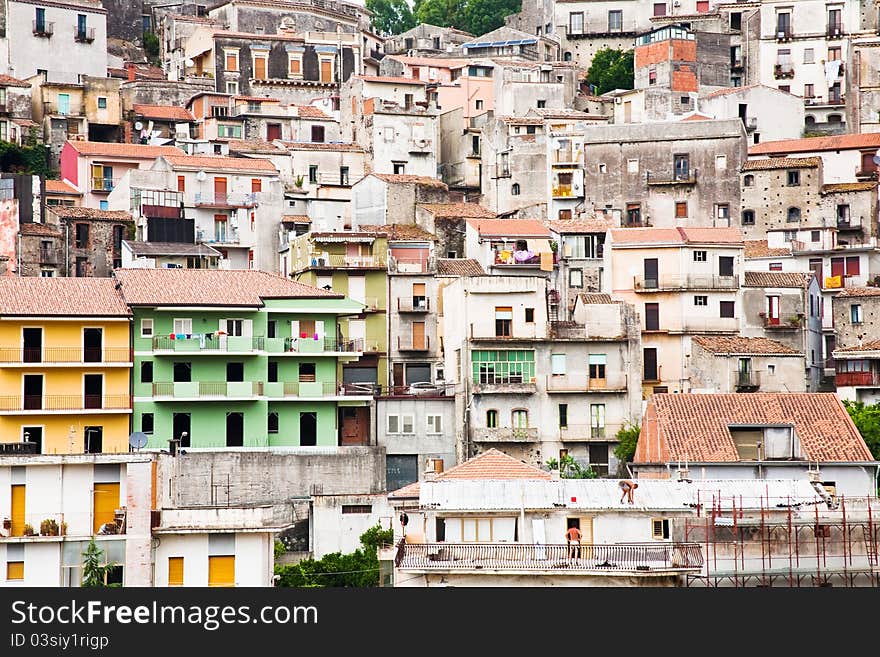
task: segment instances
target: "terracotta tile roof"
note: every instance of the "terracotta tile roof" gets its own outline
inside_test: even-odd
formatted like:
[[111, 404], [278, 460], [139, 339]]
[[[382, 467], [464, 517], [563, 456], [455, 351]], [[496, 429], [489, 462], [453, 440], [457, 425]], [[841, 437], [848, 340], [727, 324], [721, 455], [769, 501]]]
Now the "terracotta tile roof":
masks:
[[791, 256], [791, 251], [790, 247], [786, 248], [768, 248], [768, 240], [745, 240], [745, 258], [760, 258], [786, 256]]
[[550, 238], [550, 231], [541, 221], [535, 220], [511, 219], [470, 219], [466, 222], [475, 229], [483, 236], [497, 236], [527, 238], [525, 237]]
[[[520, 461], [496, 449], [492, 448], [438, 475], [435, 481], [460, 480], [551, 480], [550, 473]], [[419, 483], [414, 483], [390, 493], [389, 497], [399, 498], [406, 497], [416, 497], [419, 493]]]
[[168, 146], [156, 146], [136, 144], [78, 141], [68, 141], [67, 143], [75, 150], [82, 155], [89, 156], [122, 157], [126, 158], [153, 159], [163, 155], [180, 155], [184, 152], [176, 147]]
[[388, 58], [413, 66], [427, 66], [437, 68], [460, 68], [469, 64], [470, 60], [454, 58], [414, 57], [402, 55], [387, 55]]
[[615, 303], [610, 294], [600, 293], [581, 293], [579, 296], [582, 303], [587, 304], [610, 304]]
[[711, 353], [727, 355], [763, 355], [768, 354], [784, 356], [802, 356], [803, 354], [780, 342], [762, 337], [749, 338], [745, 337], [711, 336], [695, 336], [691, 340]]
[[750, 160], [743, 163], [742, 167], [742, 171], [768, 170], [783, 169], [810, 168], [815, 168], [821, 165], [822, 161], [820, 157], [794, 158], [779, 157], [777, 158], [769, 158], [754, 160]]
[[249, 140], [233, 139], [229, 139], [225, 141], [228, 145], [230, 152], [240, 152], [270, 154], [283, 154], [286, 150], [270, 142], [256, 139]]
[[550, 119], [563, 120], [567, 119], [574, 120], [581, 119], [579, 120], [595, 119], [606, 120], [612, 117], [604, 115], [596, 115], [577, 110], [565, 108], [559, 109], [541, 108], [537, 108], [532, 110], [535, 114], [544, 119]]
[[544, 125], [544, 119], [540, 118], [513, 117], [511, 116], [500, 116], [496, 118], [501, 122], [519, 125]]
[[698, 113], [695, 113], [681, 120], [685, 122], [698, 121], [702, 121], [713, 120], [713, 117], [706, 115]]
[[103, 210], [92, 208], [73, 206], [48, 206], [47, 210], [62, 219], [79, 219], [100, 220], [132, 222], [133, 220], [131, 213], [126, 211], [120, 211]]
[[880, 296], [880, 288], [876, 287], [863, 287], [861, 288], [845, 288], [835, 295], [837, 298], [846, 297], [867, 297]]
[[234, 95], [232, 100], [240, 100], [248, 102], [267, 102], [280, 104], [281, 100], [273, 97], [265, 96], [256, 96], [238, 95]]
[[476, 203], [458, 202], [460, 203], [428, 203], [418, 204], [418, 207], [424, 208], [437, 218], [492, 218], [496, 217], [496, 213]]
[[240, 158], [216, 156], [192, 156], [183, 154], [163, 156], [174, 168], [203, 169], [227, 171], [258, 172], [262, 174], [278, 174], [277, 169], [270, 160], [258, 158]]
[[0, 278], [0, 315], [7, 316], [18, 315], [45, 316], [129, 316], [129, 310], [114, 286], [114, 282], [111, 278], [44, 277], [18, 277], [6, 276]]
[[768, 89], [775, 92], [788, 94], [789, 93], [775, 88], [760, 84], [754, 84], [745, 86], [735, 87], [723, 88], [706, 95], [705, 98], [712, 98], [734, 94], [739, 94], [752, 89], [759, 88]]
[[611, 230], [613, 242], [617, 244], [656, 244], [660, 243], [677, 244], [726, 244], [739, 245], [743, 243], [742, 234], [738, 228], [679, 228], [635, 228], [615, 229]]
[[814, 273], [794, 272], [745, 271], [744, 274], [744, 287], [777, 288], [808, 288], [814, 275]]
[[840, 193], [864, 191], [868, 191], [876, 188], [879, 182], [875, 181], [865, 181], [863, 182], [841, 183], [836, 183], [823, 185], [821, 191], [823, 194], [834, 193]]
[[410, 184], [439, 188], [444, 189], [448, 189], [447, 185], [438, 179], [425, 176], [421, 176], [404, 174], [387, 174], [373, 173], [372, 176], [387, 183]]
[[614, 225], [613, 221], [609, 218], [597, 217], [581, 220], [554, 220], [549, 222], [550, 229], [559, 234], [584, 234], [605, 232]]
[[58, 237], [62, 234], [59, 228], [55, 226], [39, 223], [25, 222], [20, 224], [19, 232], [23, 235], [43, 236], [52, 237]]
[[363, 152], [363, 149], [359, 145], [351, 143], [323, 143], [301, 142], [286, 142], [281, 142], [283, 146], [289, 150], [308, 150], [346, 152]]
[[217, 250], [205, 244], [176, 243], [172, 242], [154, 242], [132, 241], [125, 240], [124, 242], [135, 256], [142, 256], [146, 257], [155, 256], [187, 256], [210, 257], [220, 257], [221, 253]]
[[841, 347], [834, 350], [834, 353], [841, 352], [867, 352], [880, 350], [880, 340], [872, 340], [874, 341], [864, 342], [860, 345], [845, 347]]
[[445, 258], [437, 259], [437, 274], [440, 276], [484, 276], [485, 272], [479, 262], [474, 259], [457, 258], [451, 259]]
[[291, 223], [311, 223], [310, 217], [306, 215], [282, 215], [282, 222]]
[[45, 191], [49, 194], [58, 194], [82, 196], [82, 193], [65, 181], [57, 180], [45, 180]]
[[0, 74], [0, 86], [7, 87], [11, 86], [28, 88], [32, 85], [24, 81], [8, 75], [4, 74]]
[[352, 79], [357, 79], [369, 82], [380, 82], [392, 84], [406, 84], [422, 86], [426, 85], [425, 81], [410, 78], [389, 76], [371, 76], [362, 75], [358, 76], [352, 76]]
[[356, 232], [373, 234], [386, 237], [390, 240], [400, 240], [435, 241], [438, 239], [434, 235], [413, 224], [401, 224], [381, 225], [363, 224], [358, 226]]
[[800, 152], [808, 152], [855, 149], [875, 149], [880, 148], [880, 133], [860, 133], [821, 137], [815, 137], [767, 142], [763, 142], [753, 146], [749, 150], [749, 155], [780, 154]]
[[648, 402], [634, 459], [634, 463], [665, 463], [673, 461], [708, 462], [734, 462], [739, 460], [735, 445], [729, 430], [730, 425], [760, 426], [773, 425], [793, 425], [806, 459], [813, 461], [874, 461], [871, 454], [838, 397], [832, 393], [735, 393], [731, 394], [654, 394]]
[[332, 117], [328, 115], [319, 108], [309, 105], [299, 105], [297, 108], [298, 117], [304, 118], [319, 119], [332, 120]]
[[175, 121], [186, 122], [195, 121], [194, 115], [188, 110], [182, 107], [142, 104], [133, 104], [132, 106], [134, 113], [149, 119], [155, 119], [169, 121]]
[[116, 269], [114, 275], [122, 284], [121, 291], [126, 302], [131, 305], [144, 306], [164, 305], [175, 306], [261, 306], [264, 298], [314, 298], [319, 297], [338, 298], [342, 296], [301, 283], [256, 270], [161, 269]]

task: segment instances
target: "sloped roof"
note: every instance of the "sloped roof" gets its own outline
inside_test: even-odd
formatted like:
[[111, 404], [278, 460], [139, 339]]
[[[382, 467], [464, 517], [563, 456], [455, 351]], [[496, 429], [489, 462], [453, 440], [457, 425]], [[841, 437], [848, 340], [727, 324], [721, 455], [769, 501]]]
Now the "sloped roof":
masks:
[[880, 288], [876, 287], [863, 287], [861, 288], [845, 288], [835, 295], [837, 298], [846, 297], [867, 297], [880, 296]]
[[856, 345], [845, 347], [841, 347], [834, 350], [835, 353], [840, 352], [871, 352], [880, 350], [880, 340], [874, 340], [872, 341], [864, 342], [860, 345]]
[[0, 86], [7, 87], [11, 86], [29, 88], [30, 84], [24, 81], [8, 75], [4, 74], [0, 74]]
[[814, 275], [813, 273], [795, 272], [746, 271], [744, 274], [744, 287], [777, 288], [808, 288]]
[[114, 221], [132, 222], [133, 220], [131, 213], [119, 210], [115, 211], [84, 207], [74, 206], [47, 206], [47, 210], [60, 218], [65, 218]]
[[496, 213], [476, 203], [457, 202], [459, 203], [426, 203], [418, 204], [418, 206], [427, 210], [433, 214], [435, 218], [494, 218]]
[[203, 155], [195, 156], [182, 154], [184, 155], [171, 155], [163, 156], [174, 168], [181, 168], [236, 171], [249, 172], [258, 172], [262, 174], [278, 174], [277, 169], [270, 160], [258, 158], [241, 158]]
[[82, 155], [92, 156], [118, 157], [144, 159], [154, 159], [163, 155], [184, 155], [184, 151], [172, 146], [156, 146], [136, 144], [101, 142], [75, 141], [70, 140], [66, 143]]
[[820, 157], [796, 158], [778, 157], [754, 160], [749, 160], [743, 163], [742, 167], [742, 171], [768, 170], [783, 169], [810, 168], [815, 168], [821, 165], [822, 161]]
[[265, 154], [284, 154], [286, 150], [268, 141], [256, 139], [241, 140], [243, 139], [228, 139], [227, 142], [230, 152], [256, 153]]
[[740, 461], [729, 426], [793, 426], [805, 458], [812, 461], [874, 461], [873, 457], [838, 397], [832, 393], [771, 393], [687, 394], [653, 394], [648, 402], [633, 463], [666, 463], [674, 461], [707, 462], [735, 462]]
[[447, 185], [438, 179], [425, 176], [412, 175], [408, 174], [390, 174], [372, 173], [370, 175], [387, 183], [406, 184], [411, 184], [438, 188], [443, 189], [448, 189]]
[[744, 258], [760, 258], [786, 256], [791, 256], [791, 248], [769, 248], [767, 240], [746, 240], [744, 243], [745, 247]]
[[609, 218], [599, 217], [593, 217], [588, 219], [568, 220], [554, 220], [549, 222], [550, 229], [559, 234], [585, 234], [605, 232], [609, 229], [614, 226], [614, 222]]
[[466, 222], [475, 229], [483, 236], [549, 238], [551, 233], [546, 226], [539, 220], [509, 219], [470, 219]]
[[45, 190], [47, 194], [58, 194], [82, 196], [82, 193], [65, 181], [59, 180], [45, 180]]
[[393, 84], [404, 84], [420, 86], [426, 86], [426, 81], [410, 78], [403, 77], [387, 76], [357, 75], [359, 76], [352, 76], [352, 79], [359, 79], [368, 82], [373, 82]]
[[186, 122], [195, 121], [195, 117], [190, 111], [182, 107], [158, 105], [138, 104], [133, 104], [132, 107], [135, 114], [148, 118], [166, 121], [175, 121]]
[[130, 249], [135, 256], [185, 256], [208, 257], [220, 257], [221, 253], [215, 249], [205, 244], [198, 244], [167, 242], [154, 242], [132, 241], [125, 240], [125, 243]]
[[602, 293], [581, 293], [579, 296], [582, 303], [585, 304], [610, 304], [615, 303], [610, 294]]
[[822, 186], [821, 191], [823, 193], [842, 193], [864, 191], [868, 191], [877, 187], [878, 183], [877, 181], [864, 181], [860, 182], [836, 183], [826, 184]]
[[60, 237], [62, 233], [60, 229], [56, 226], [41, 223], [23, 222], [20, 226], [19, 232], [23, 235], [54, 237]]
[[880, 148], [880, 133], [859, 133], [820, 137], [813, 137], [798, 139], [762, 142], [749, 148], [749, 155], [782, 154], [788, 153], [859, 149], [875, 149]]
[[768, 355], [791, 356], [802, 356], [802, 353], [780, 342], [762, 337], [751, 338], [734, 336], [694, 336], [692, 341], [711, 353], [727, 355]]
[[614, 244], [722, 244], [741, 245], [743, 241], [742, 232], [737, 228], [690, 228], [679, 227], [675, 228], [628, 228], [611, 230]]
[[88, 316], [123, 317], [131, 314], [121, 296], [115, 288], [113, 279], [107, 278], [51, 277], [28, 277], [6, 276], [0, 278], [0, 316]]
[[485, 272], [480, 264], [477, 260], [461, 258], [445, 259], [437, 259], [437, 276], [484, 276]]

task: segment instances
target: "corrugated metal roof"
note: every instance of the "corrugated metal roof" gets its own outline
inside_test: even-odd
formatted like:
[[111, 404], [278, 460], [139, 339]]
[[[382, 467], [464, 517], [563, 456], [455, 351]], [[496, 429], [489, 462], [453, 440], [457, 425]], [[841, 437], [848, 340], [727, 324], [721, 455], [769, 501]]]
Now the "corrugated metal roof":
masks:
[[621, 503], [621, 490], [619, 480], [609, 479], [577, 480], [571, 479], [550, 481], [530, 480], [478, 480], [452, 479], [421, 483], [419, 500], [420, 506], [438, 510], [450, 511], [509, 510], [513, 511], [562, 508], [600, 511], [688, 510], [698, 503], [711, 506], [714, 497], [721, 508], [731, 508], [734, 498], [737, 508], [746, 509], [784, 507], [794, 503], [812, 504], [824, 501], [807, 480], [697, 480], [690, 482], [671, 480], [637, 480], [638, 486], [634, 493], [634, 505]]

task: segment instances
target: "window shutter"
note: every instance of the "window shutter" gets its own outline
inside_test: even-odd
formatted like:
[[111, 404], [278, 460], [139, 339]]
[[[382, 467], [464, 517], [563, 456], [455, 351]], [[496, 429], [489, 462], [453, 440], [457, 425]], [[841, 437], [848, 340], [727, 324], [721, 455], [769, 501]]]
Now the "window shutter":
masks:
[[244, 319], [246, 320], [242, 320], [242, 329], [241, 331], [242, 337], [252, 337], [253, 331], [253, 320], [249, 319]]
[[387, 433], [391, 434], [395, 434], [399, 433], [399, 417], [396, 415], [388, 415], [387, 420], [387, 424], [388, 428]]
[[413, 415], [403, 415], [403, 433], [410, 434], [414, 432], [413, 425]]

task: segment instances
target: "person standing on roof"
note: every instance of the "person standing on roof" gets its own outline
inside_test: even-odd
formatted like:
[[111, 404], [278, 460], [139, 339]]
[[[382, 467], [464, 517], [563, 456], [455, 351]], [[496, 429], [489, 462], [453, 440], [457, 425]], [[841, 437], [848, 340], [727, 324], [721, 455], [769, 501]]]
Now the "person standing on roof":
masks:
[[623, 503], [625, 498], [629, 504], [634, 504], [633, 494], [635, 489], [638, 488], [638, 484], [630, 480], [623, 480], [618, 483], [622, 491], [622, 495], [619, 503]]

